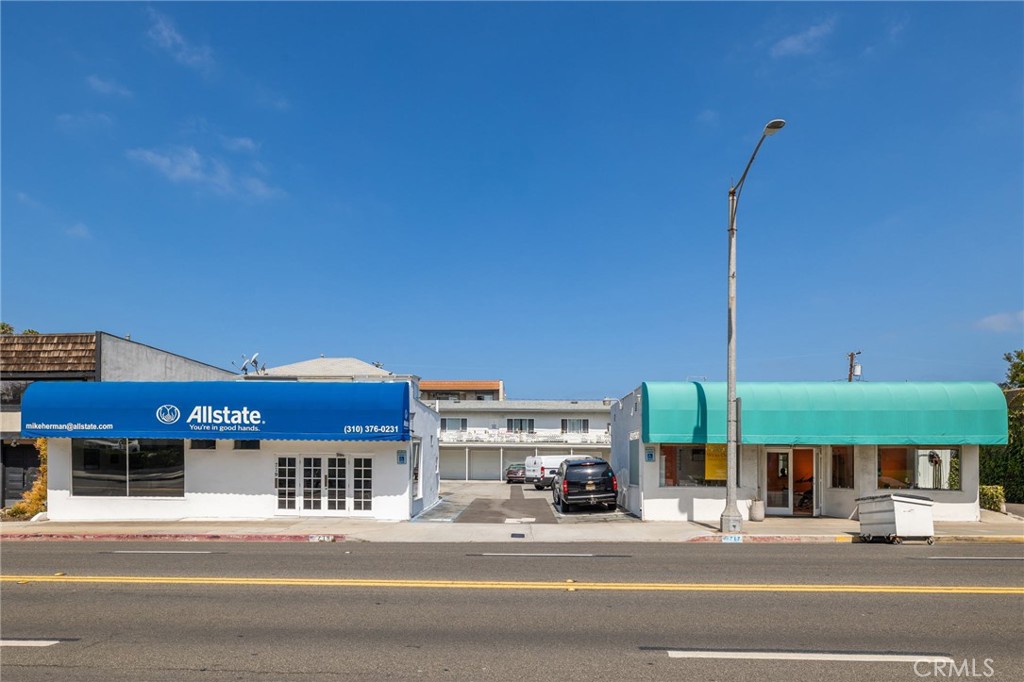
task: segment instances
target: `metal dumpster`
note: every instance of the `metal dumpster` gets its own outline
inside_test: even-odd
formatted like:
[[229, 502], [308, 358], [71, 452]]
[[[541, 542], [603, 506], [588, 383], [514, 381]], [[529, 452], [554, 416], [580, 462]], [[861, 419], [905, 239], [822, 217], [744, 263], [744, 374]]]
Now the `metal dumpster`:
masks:
[[860, 537], [862, 541], [869, 542], [875, 538], [883, 538], [893, 544], [899, 544], [906, 538], [923, 538], [931, 545], [934, 541], [934, 529], [932, 509], [933, 502], [930, 498], [906, 494], [884, 494], [857, 498], [860, 523]]

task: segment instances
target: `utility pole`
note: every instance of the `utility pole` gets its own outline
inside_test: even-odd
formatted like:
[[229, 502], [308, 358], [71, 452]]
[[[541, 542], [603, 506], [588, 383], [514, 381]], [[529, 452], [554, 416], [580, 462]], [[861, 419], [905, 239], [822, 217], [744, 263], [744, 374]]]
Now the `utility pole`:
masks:
[[852, 382], [853, 381], [855, 365], [855, 357], [861, 354], [861, 351], [856, 351], [848, 354], [849, 361], [848, 382]]

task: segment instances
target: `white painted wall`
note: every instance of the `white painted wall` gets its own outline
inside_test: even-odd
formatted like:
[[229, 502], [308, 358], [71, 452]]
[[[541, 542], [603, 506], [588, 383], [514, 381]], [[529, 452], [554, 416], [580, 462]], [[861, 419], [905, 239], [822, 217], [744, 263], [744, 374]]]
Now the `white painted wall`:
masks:
[[[410, 517], [413, 517], [437, 504], [439, 500], [440, 480], [439, 466], [440, 450], [439, 438], [440, 418], [437, 412], [419, 400], [411, 399], [410, 413], [412, 417], [412, 436], [421, 440], [421, 486], [422, 495], [418, 500], [410, 488]], [[411, 443], [409, 449], [409, 466], [408, 479], [412, 485]]]
[[[277, 456], [332, 455], [338, 454], [373, 458], [373, 509], [369, 512], [346, 512], [378, 519], [402, 520], [410, 518], [410, 464], [398, 465], [396, 456], [399, 449], [410, 450], [409, 442], [287, 441], [261, 441], [261, 450], [232, 450], [233, 441], [218, 441], [216, 450], [185, 450], [185, 494], [183, 498], [99, 497], [73, 496], [71, 488], [71, 439], [49, 439], [48, 515], [51, 520], [169, 520], [187, 518], [229, 519], [234, 518], [264, 518], [297, 513], [278, 511], [274, 481]], [[436, 487], [429, 498], [436, 502]]]
[[[639, 388], [617, 401], [613, 402], [610, 407], [611, 423], [611, 449], [609, 460], [619, 483], [619, 505], [636, 516], [642, 516], [642, 492], [639, 486], [639, 481], [633, 481], [634, 486], [629, 479], [629, 451], [631, 435], [639, 439], [642, 429], [641, 392]], [[642, 441], [640, 447], [640, 457], [644, 458]]]

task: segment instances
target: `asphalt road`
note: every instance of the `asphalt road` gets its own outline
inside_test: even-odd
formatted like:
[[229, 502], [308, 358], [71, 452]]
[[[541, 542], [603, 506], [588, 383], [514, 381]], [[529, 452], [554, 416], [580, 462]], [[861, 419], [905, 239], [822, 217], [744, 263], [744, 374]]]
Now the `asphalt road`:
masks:
[[[904, 680], [964, 678], [1024, 680], [1024, 548], [1018, 545], [786, 545], [748, 546], [670, 544], [556, 545], [221, 544], [6, 542], [2, 548], [0, 677], [4, 680], [482, 680]], [[834, 655], [907, 658], [876, 660], [805, 660], [808, 655]], [[782, 654], [803, 657], [797, 660], [750, 660]]]

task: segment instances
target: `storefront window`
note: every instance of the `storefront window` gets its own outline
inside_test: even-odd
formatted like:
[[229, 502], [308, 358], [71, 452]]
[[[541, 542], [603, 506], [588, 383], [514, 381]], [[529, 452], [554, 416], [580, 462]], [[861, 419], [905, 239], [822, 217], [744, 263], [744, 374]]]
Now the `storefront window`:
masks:
[[72, 439], [72, 494], [79, 496], [127, 496], [126, 443], [124, 439], [103, 440], [99, 439]]
[[850, 446], [831, 446], [832, 456], [831, 487], [851, 489], [854, 487], [853, 480], [853, 448]]
[[938, 447], [878, 447], [878, 489], [961, 490], [960, 471], [960, 454], [958, 449]]
[[162, 439], [142, 439], [129, 442], [128, 464], [128, 495], [147, 497], [184, 497], [184, 472], [183, 441]]
[[184, 497], [184, 443], [180, 440], [154, 439], [72, 439], [72, 494], [76, 496], [113, 496]]
[[721, 487], [726, 485], [726, 476], [724, 460], [725, 446], [683, 445], [661, 445], [661, 483], [662, 487], [695, 486]]

